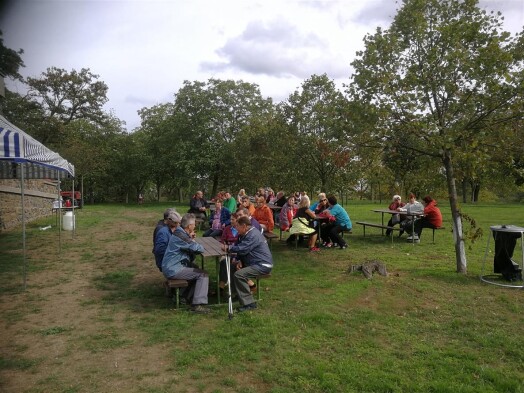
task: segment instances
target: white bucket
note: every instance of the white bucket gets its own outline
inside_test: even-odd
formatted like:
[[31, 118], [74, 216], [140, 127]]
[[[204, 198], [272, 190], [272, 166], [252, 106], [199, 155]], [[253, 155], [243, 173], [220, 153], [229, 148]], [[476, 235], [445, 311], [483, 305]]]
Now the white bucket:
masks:
[[75, 217], [73, 216], [73, 212], [66, 212], [63, 217], [63, 229], [66, 230], [73, 230], [75, 226]]

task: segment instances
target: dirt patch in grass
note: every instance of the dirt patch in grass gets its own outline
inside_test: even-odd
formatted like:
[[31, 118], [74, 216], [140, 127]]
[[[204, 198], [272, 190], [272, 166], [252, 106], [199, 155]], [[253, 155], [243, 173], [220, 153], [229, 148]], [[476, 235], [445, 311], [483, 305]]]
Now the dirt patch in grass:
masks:
[[[134, 315], [133, 307], [112, 307], [109, 301], [103, 300], [112, 294], [94, 285], [98, 276], [117, 271], [132, 271], [130, 286], [114, 287], [119, 291], [129, 291], [135, 288], [146, 287], [161, 294], [162, 277], [154, 266], [151, 250], [152, 223], [156, 222], [155, 217], [133, 212], [125, 214], [125, 220], [104, 221], [103, 230], [96, 227], [82, 228], [82, 212], [77, 217], [79, 226], [73, 239], [70, 232], [61, 232], [62, 251], [58, 253], [58, 231], [33, 233], [28, 241], [28, 260], [31, 267], [27, 280], [27, 290], [3, 295], [0, 305], [3, 321], [1, 342], [3, 367], [1, 374], [2, 385], [0, 390], [8, 392], [43, 391], [112, 391], [137, 391], [137, 386], [160, 387], [165, 386], [165, 369], [170, 366], [170, 347], [146, 344], [139, 331], [126, 327], [133, 324]], [[159, 298], [159, 305], [169, 310], [169, 301]], [[86, 246], [78, 250], [76, 246], [88, 244], [89, 255], [84, 255]]]

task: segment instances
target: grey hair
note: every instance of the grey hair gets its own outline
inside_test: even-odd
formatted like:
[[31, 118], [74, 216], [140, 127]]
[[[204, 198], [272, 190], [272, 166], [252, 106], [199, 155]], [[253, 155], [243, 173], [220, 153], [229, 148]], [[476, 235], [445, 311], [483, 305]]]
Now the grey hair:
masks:
[[170, 213], [175, 212], [176, 212], [176, 209], [174, 208], [167, 208], [164, 212], [164, 219], [167, 219], [168, 218]]
[[182, 228], [186, 228], [190, 225], [195, 223], [195, 215], [191, 213], [187, 213], [182, 216], [182, 217], [180, 225]]

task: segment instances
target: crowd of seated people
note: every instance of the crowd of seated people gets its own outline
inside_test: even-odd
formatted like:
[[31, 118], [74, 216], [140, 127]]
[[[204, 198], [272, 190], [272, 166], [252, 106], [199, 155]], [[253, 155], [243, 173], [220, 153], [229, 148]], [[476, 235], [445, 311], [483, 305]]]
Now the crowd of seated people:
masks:
[[[228, 191], [218, 193], [212, 200], [215, 204], [215, 209], [208, 214], [209, 204], [202, 191], [197, 191], [190, 200], [188, 213], [182, 216], [173, 208], [166, 209], [163, 217], [156, 225], [153, 236], [153, 251], [156, 267], [169, 279], [185, 279], [192, 283], [184, 293], [192, 312], [205, 314], [210, 312], [206, 306], [209, 283], [208, 272], [200, 269], [193, 263], [195, 255], [203, 252], [202, 246], [195, 242], [195, 218], [202, 218], [209, 223], [209, 229], [203, 232], [203, 236], [219, 237], [225, 248], [237, 253], [231, 260], [230, 278], [226, 276], [225, 259], [220, 263], [219, 286], [223, 289], [228, 281], [238, 293], [241, 306], [239, 311], [247, 311], [257, 308], [252, 295], [257, 290], [253, 280], [259, 274], [270, 272], [273, 264], [270, 251], [262, 233], [273, 231], [275, 224], [273, 210], [278, 211], [277, 207], [281, 207], [279, 215], [279, 226], [282, 231], [288, 231], [292, 240], [297, 236], [307, 236], [309, 251], [320, 251], [316, 244], [318, 232], [324, 247], [346, 249], [348, 245], [340, 233], [352, 230], [352, 223], [349, 214], [338, 202], [336, 197], [322, 192], [318, 194], [317, 201], [311, 205], [306, 192], [294, 192], [287, 195], [282, 190], [275, 194], [271, 188], [260, 188], [253, 197], [255, 205], [245, 190], [241, 188], [236, 198]], [[410, 234], [409, 240], [419, 241], [423, 228], [439, 228], [442, 224], [442, 215], [435, 200], [429, 195], [423, 198], [423, 203], [418, 202], [414, 193], [410, 193], [408, 203], [403, 203], [400, 195], [394, 195], [388, 210], [399, 213], [393, 214], [387, 226], [401, 225], [401, 235], [404, 230]]]

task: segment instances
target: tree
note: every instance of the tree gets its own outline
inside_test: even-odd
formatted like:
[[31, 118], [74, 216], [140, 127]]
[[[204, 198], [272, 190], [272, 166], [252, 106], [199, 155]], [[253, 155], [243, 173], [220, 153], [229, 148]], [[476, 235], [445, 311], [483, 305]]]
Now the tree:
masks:
[[218, 190], [219, 184], [226, 187], [231, 187], [231, 174], [227, 169], [236, 164], [228, 161], [225, 157], [230, 157], [235, 139], [250, 123], [253, 117], [260, 116], [272, 110], [272, 100], [262, 98], [258, 85], [238, 81], [210, 79], [207, 83], [185, 81], [183, 86], [176, 95], [174, 110], [175, 125], [178, 129], [178, 133], [183, 139], [186, 149], [180, 152], [192, 166], [193, 177], [212, 182], [211, 194], [214, 195]]
[[523, 116], [523, 77], [524, 37], [522, 32], [514, 37], [503, 31], [500, 13], [490, 15], [477, 7], [478, 0], [404, 0], [389, 30], [377, 29], [376, 33], [364, 37], [365, 49], [352, 64], [355, 70], [348, 92], [356, 99], [376, 105], [379, 111], [377, 137], [387, 143], [391, 140], [394, 130], [400, 127], [414, 140], [419, 140], [424, 147], [404, 146], [439, 160], [445, 172], [453, 223], [457, 272], [467, 273], [464, 237], [455, 181], [455, 161], [467, 154], [473, 154], [477, 151], [487, 151], [492, 159], [496, 159], [497, 146], [506, 146], [508, 134], [502, 124]]
[[292, 94], [282, 108], [293, 133], [297, 135], [296, 141], [298, 154], [297, 161], [300, 165], [300, 170], [310, 174], [309, 178], [314, 180], [321, 190], [326, 190], [332, 185], [331, 181], [346, 168], [350, 161], [351, 155], [351, 146], [344, 131], [346, 119], [345, 110], [348, 104], [341, 92], [337, 90], [333, 81], [325, 75], [314, 75], [303, 83], [301, 91], [297, 91]]
[[[104, 119], [105, 115], [102, 109], [103, 105], [108, 101], [107, 96], [108, 86], [103, 82], [97, 80], [99, 76], [91, 73], [89, 69], [82, 68], [80, 72], [73, 70], [70, 72], [55, 67], [51, 67], [38, 78], [27, 78], [27, 83], [29, 88], [28, 93], [30, 99], [40, 104], [46, 116], [50, 119], [56, 120], [60, 124], [65, 125], [76, 119], [84, 118], [99, 123]], [[41, 140], [44, 144], [48, 140]], [[48, 135], [46, 139], [52, 138]]]
[[5, 47], [2, 39], [3, 34], [0, 29], [0, 77], [5, 76], [17, 80], [22, 81], [22, 77], [19, 73], [19, 68], [25, 66], [21, 57], [24, 52], [21, 48], [18, 51]]

